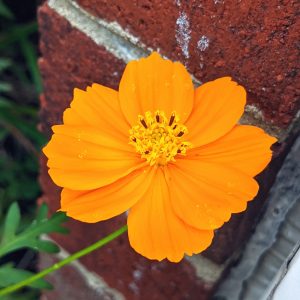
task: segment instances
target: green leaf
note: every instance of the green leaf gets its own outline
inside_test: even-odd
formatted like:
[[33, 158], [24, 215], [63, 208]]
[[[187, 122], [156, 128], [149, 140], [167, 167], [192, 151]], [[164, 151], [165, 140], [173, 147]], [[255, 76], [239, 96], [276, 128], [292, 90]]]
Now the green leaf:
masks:
[[0, 108], [7, 109], [9, 109], [22, 117], [31, 117], [37, 119], [38, 115], [38, 113], [37, 108], [35, 108], [25, 105], [20, 105], [19, 103], [15, 103], [8, 99], [0, 96]]
[[12, 13], [8, 7], [4, 4], [2, 0], [0, 0], [0, 16], [2, 16], [8, 19], [13, 19], [14, 17]]
[[41, 251], [49, 253], [58, 253], [60, 250], [58, 246], [52, 242], [50, 241], [44, 240], [40, 240], [39, 242], [38, 240], [36, 245], [40, 252]]
[[36, 89], [37, 93], [41, 93], [42, 89], [42, 83], [41, 78], [37, 64], [37, 55], [35, 49], [26, 37], [24, 37], [20, 39], [20, 43], [21, 49], [26, 60], [29, 71], [31, 75], [31, 78], [33, 82]]
[[0, 37], [0, 49], [6, 48], [7, 47], [12, 43], [20, 41], [21, 38], [26, 37], [31, 34], [35, 32], [37, 32], [38, 27], [36, 21], [33, 22], [24, 24], [16, 25], [12, 28], [8, 30], [5, 31], [5, 35], [1, 36]]
[[35, 289], [31, 289], [29, 290], [23, 291], [6, 295], [2, 297], [1, 296], [1, 300], [35, 300], [39, 299], [40, 295], [39, 296], [39, 291]]
[[48, 209], [47, 205], [44, 203], [43, 202], [39, 209], [37, 214], [36, 221], [37, 223], [38, 221], [38, 223], [43, 221], [47, 219]]
[[8, 133], [8, 131], [4, 128], [0, 127], [0, 141], [4, 140]]
[[[53, 214], [49, 219], [46, 217], [48, 210], [45, 203], [40, 208], [37, 217], [29, 226], [20, 232], [17, 231], [17, 224], [19, 224], [18, 208], [17, 204], [13, 204], [10, 208], [7, 214], [5, 222], [5, 229], [0, 244], [0, 257], [17, 250], [24, 248], [28, 248], [44, 252], [56, 252], [60, 249], [53, 243], [49, 241], [45, 241], [40, 239], [41, 234], [47, 234], [55, 232], [60, 233], [68, 233], [68, 230], [61, 225], [67, 220], [66, 214], [61, 212]], [[8, 224], [10, 221], [14, 225]], [[15, 216], [16, 220], [13, 220]]]
[[15, 238], [16, 231], [19, 226], [20, 222], [20, 211], [19, 207], [17, 203], [13, 203], [10, 207], [6, 216], [5, 222], [4, 225], [3, 234], [2, 238], [1, 245], [4, 244], [8, 243], [10, 241]]
[[11, 66], [12, 63], [10, 59], [4, 58], [0, 58], [0, 72], [1, 72]]
[[0, 108], [7, 108], [11, 107], [11, 104], [9, 100], [3, 97], [0, 97]]
[[[13, 268], [12, 266], [8, 264], [0, 267], [0, 287], [2, 288], [17, 283], [26, 279], [34, 275], [35, 274], [26, 270]], [[30, 286], [34, 288], [41, 289], [52, 289], [52, 288], [51, 284], [50, 284], [43, 279], [39, 279], [28, 286]]]
[[16, 136], [19, 142], [25, 141], [27, 145], [32, 141], [35, 146], [37, 150], [46, 143], [46, 138], [38, 131], [36, 123], [37, 123], [37, 114], [36, 110], [27, 108], [10, 102], [0, 97], [0, 123], [3, 123], [3, 127], [6, 123], [6, 129], [10, 131], [12, 135]]
[[10, 84], [6, 82], [0, 82], [0, 91], [3, 92], [8, 92], [12, 90], [12, 88], [11, 84]]

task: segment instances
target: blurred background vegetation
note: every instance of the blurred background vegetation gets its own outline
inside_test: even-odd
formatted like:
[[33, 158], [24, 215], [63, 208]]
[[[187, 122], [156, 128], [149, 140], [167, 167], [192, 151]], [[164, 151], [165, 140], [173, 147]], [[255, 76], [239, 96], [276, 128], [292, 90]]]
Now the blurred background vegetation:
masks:
[[[58, 248], [52, 243], [41, 240], [40, 236], [45, 233], [66, 231], [59, 225], [66, 220], [63, 214], [55, 214], [51, 219], [47, 219], [47, 208], [44, 204], [37, 213], [36, 201], [40, 195], [40, 190], [38, 182], [38, 166], [40, 149], [46, 143], [46, 139], [38, 130], [38, 98], [42, 90], [41, 80], [37, 64], [38, 50], [38, 32], [36, 18], [37, 1], [4, 0], [0, 0], [0, 289], [4, 287], [17, 282], [31, 275], [37, 269], [37, 251], [57, 252]], [[2, 299], [25, 300], [38, 299], [40, 288], [52, 288], [45, 280], [34, 283], [33, 288], [27, 288], [16, 294], [10, 295]]]
[[9, 1], [9, 6], [0, 0], [0, 24], [1, 28], [0, 37], [0, 155], [0, 214], [2, 217], [4, 212], [11, 203], [16, 201], [20, 204], [22, 211], [31, 214], [35, 208], [34, 204], [39, 194], [39, 187], [37, 182], [38, 168], [38, 154], [41, 146], [45, 143], [45, 138], [37, 131], [38, 115], [38, 96], [42, 89], [41, 81], [37, 64], [38, 47], [37, 49], [38, 38], [36, 18], [36, 7], [34, 1], [27, 1], [26, 4], [21, 1]]

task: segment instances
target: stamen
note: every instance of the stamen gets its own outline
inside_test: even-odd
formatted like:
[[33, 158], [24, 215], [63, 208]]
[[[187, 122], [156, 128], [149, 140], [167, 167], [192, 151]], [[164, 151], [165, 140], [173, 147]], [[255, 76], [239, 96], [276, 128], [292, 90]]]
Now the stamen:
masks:
[[144, 119], [143, 120], [141, 117], [140, 122], [143, 126], [143, 127], [147, 129], [148, 127]]
[[171, 116], [169, 123], [169, 125], [170, 127], [173, 123], [175, 119], [175, 115], [174, 112]]
[[182, 136], [187, 132], [187, 128], [183, 124], [179, 123], [179, 117], [174, 111], [169, 119], [164, 112], [159, 110], [154, 113], [147, 111], [143, 117], [141, 114], [138, 118], [138, 124], [134, 126], [130, 129], [130, 142], [135, 148], [137, 153], [141, 154], [141, 158], [145, 159], [151, 166], [155, 165], [162, 166], [170, 162], [175, 162], [176, 155], [186, 155], [187, 150], [192, 147], [191, 143], [182, 140]]

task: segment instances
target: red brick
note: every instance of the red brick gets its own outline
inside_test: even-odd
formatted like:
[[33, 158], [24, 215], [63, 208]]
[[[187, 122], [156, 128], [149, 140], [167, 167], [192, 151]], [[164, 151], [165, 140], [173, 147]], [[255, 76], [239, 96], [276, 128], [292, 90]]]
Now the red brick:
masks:
[[[148, 46], [161, 49], [162, 53], [173, 59], [179, 59], [185, 63], [193, 74], [202, 81], [208, 81], [224, 75], [229, 75], [246, 87], [248, 94], [248, 103], [259, 107], [267, 120], [284, 127], [290, 123], [300, 106], [299, 95], [300, 91], [299, 68], [299, 46], [298, 37], [300, 29], [300, 19], [296, 17], [299, 10], [299, 2], [294, 0], [286, 0], [282, 1], [274, 0], [267, 1], [261, 0], [248, 1], [198, 0], [189, 1], [171, 0], [162, 1], [158, 0], [129, 1], [119, 0], [113, 2], [104, 0], [76, 0], [80, 5], [94, 15], [109, 21], [117, 21], [127, 30], [140, 38], [143, 43]], [[191, 32], [190, 36], [189, 59], [185, 58], [176, 40], [176, 21], [181, 13], [185, 13], [188, 17]], [[209, 39], [209, 47], [202, 51], [196, 45], [203, 35]]]
[[[68, 265], [63, 268], [47, 276], [46, 280], [53, 285], [54, 289], [48, 291], [44, 291], [41, 300], [85, 300], [83, 299], [92, 300], [97, 300], [101, 299], [106, 300], [118, 300], [119, 293], [115, 296], [116, 293], [108, 288], [109, 289], [101, 289], [102, 285], [102, 281], [98, 288], [93, 288], [89, 285], [88, 278], [86, 278], [86, 273], [82, 273], [76, 268], [72, 265]], [[42, 254], [41, 253], [39, 261], [39, 268], [44, 269], [58, 262], [54, 255]]]
[[78, 30], [74, 30], [70, 24], [62, 19], [45, 5], [39, 8], [39, 29], [42, 33], [42, 37], [40, 41], [40, 49], [42, 53], [42, 57], [39, 61], [39, 65], [43, 79], [44, 89], [44, 94], [41, 98], [41, 107], [42, 131], [49, 135], [51, 126], [62, 122], [62, 112], [69, 104], [73, 96], [73, 89], [76, 87], [84, 89], [94, 81], [113, 88], [117, 88], [122, 74], [125, 67], [125, 63], [107, 52], [103, 47], [99, 47], [91, 40]]

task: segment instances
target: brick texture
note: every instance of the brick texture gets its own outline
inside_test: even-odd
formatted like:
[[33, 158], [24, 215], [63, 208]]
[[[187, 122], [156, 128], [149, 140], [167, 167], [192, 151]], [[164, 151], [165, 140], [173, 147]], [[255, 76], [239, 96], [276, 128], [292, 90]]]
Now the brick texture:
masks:
[[[92, 300], [123, 300], [122, 295], [117, 292], [117, 293], [103, 285], [103, 283], [95, 280], [91, 283], [92, 279], [87, 278], [85, 270], [80, 271], [72, 265], [69, 265], [58, 271], [47, 276], [47, 281], [51, 283], [55, 288], [54, 290], [46, 291], [42, 295], [41, 300], [55, 300], [59, 299], [81, 300], [85, 299]], [[40, 269], [44, 269], [58, 262], [58, 259], [51, 255], [43, 254], [40, 255], [39, 266]]]
[[94, 82], [98, 82], [116, 89], [126, 64], [105, 51], [104, 47], [99, 47], [81, 32], [75, 29], [66, 21], [59, 16], [45, 5], [39, 9], [39, 27], [42, 34], [40, 43], [40, 47], [42, 54], [39, 64], [43, 79], [44, 89], [44, 94], [41, 98], [41, 130], [49, 136], [51, 131], [50, 126], [57, 124], [62, 122], [62, 111], [68, 107], [73, 95], [73, 89], [76, 87], [83, 89]]
[[[114, 1], [114, 5], [107, 1], [78, 0], [79, 4], [96, 16], [112, 21], [117, 21], [125, 28], [137, 36], [148, 46], [161, 49], [162, 53], [173, 59], [180, 59], [198, 79], [206, 81], [224, 75], [231, 75], [250, 91], [248, 104], [254, 103], [261, 109], [267, 121], [275, 124], [283, 129], [291, 123], [297, 109], [296, 92], [297, 64], [296, 60], [295, 43], [292, 39], [297, 23], [294, 19], [295, 2], [290, 0], [286, 6], [278, 4], [281, 8], [275, 8], [275, 0], [266, 3], [256, 0], [256, 4], [239, 3], [240, 9], [236, 11], [236, 2], [208, 1], [183, 1]], [[125, 63], [98, 45], [79, 30], [71, 26], [69, 22], [55, 12], [45, 3], [39, 9], [39, 26], [41, 34], [40, 44], [42, 56], [39, 62], [44, 84], [44, 93], [41, 97], [41, 131], [50, 136], [51, 126], [62, 122], [62, 112], [70, 104], [74, 87], [83, 88], [92, 83], [97, 82], [113, 88], [117, 88]], [[104, 248], [80, 260], [87, 269], [100, 275], [108, 285], [118, 290], [128, 299], [210, 299], [218, 282], [208, 283], [197, 277], [193, 266], [187, 260], [178, 264], [151, 262], [138, 255], [129, 246], [126, 234]], [[252, 201], [245, 213], [236, 215], [216, 233], [213, 244], [203, 255], [220, 265], [228, 261], [242, 249], [256, 223], [265, 204], [265, 199], [292, 140], [292, 136], [284, 142], [274, 147], [275, 156], [269, 168], [259, 176], [260, 192], [256, 200]], [[52, 237], [70, 253], [92, 243], [125, 223], [125, 217], [121, 216], [112, 220], [95, 224], [85, 224], [74, 221], [67, 223], [72, 233], [66, 237], [57, 235]], [[60, 190], [52, 182], [48, 175], [44, 157], [42, 157], [40, 181], [44, 192], [42, 200], [48, 203], [53, 213], [59, 208]], [[177, 24], [179, 16], [184, 19], [184, 14], [188, 16], [190, 32], [185, 32], [191, 37], [188, 47], [188, 52], [183, 52], [184, 46], [180, 41], [184, 36], [184, 30]], [[47, 293], [44, 299], [68, 299], [68, 291], [55, 291], [55, 294]], [[261, 12], [262, 7], [270, 9], [268, 16], [264, 16]], [[74, 283], [67, 280], [64, 285], [70, 289]], [[62, 271], [61, 278], [68, 277], [68, 271]], [[45, 256], [41, 261], [49, 264], [49, 257]], [[276, 18], [272, 20], [270, 12], [276, 13]], [[286, 43], [286, 47], [282, 46], [279, 37]]]
[[143, 43], [155, 49], [159, 48], [164, 54], [173, 59], [179, 59], [184, 62], [195, 77], [202, 81], [208, 81], [222, 76], [229, 75], [242, 84], [248, 90], [248, 103], [257, 105], [262, 111], [266, 119], [280, 126], [287, 126], [291, 122], [300, 106], [299, 49], [299, 43], [300, 19], [296, 16], [300, 8], [299, 0], [272, 0], [268, 1], [260, 0], [249, 1], [197, 0], [188, 1], [182, 0], [170, 0], [162, 1], [158, 0], [128, 1], [118, 0], [113, 2], [104, 0], [77, 0], [78, 3], [92, 14], [109, 21], [116, 21], [129, 31], [140, 38]]

